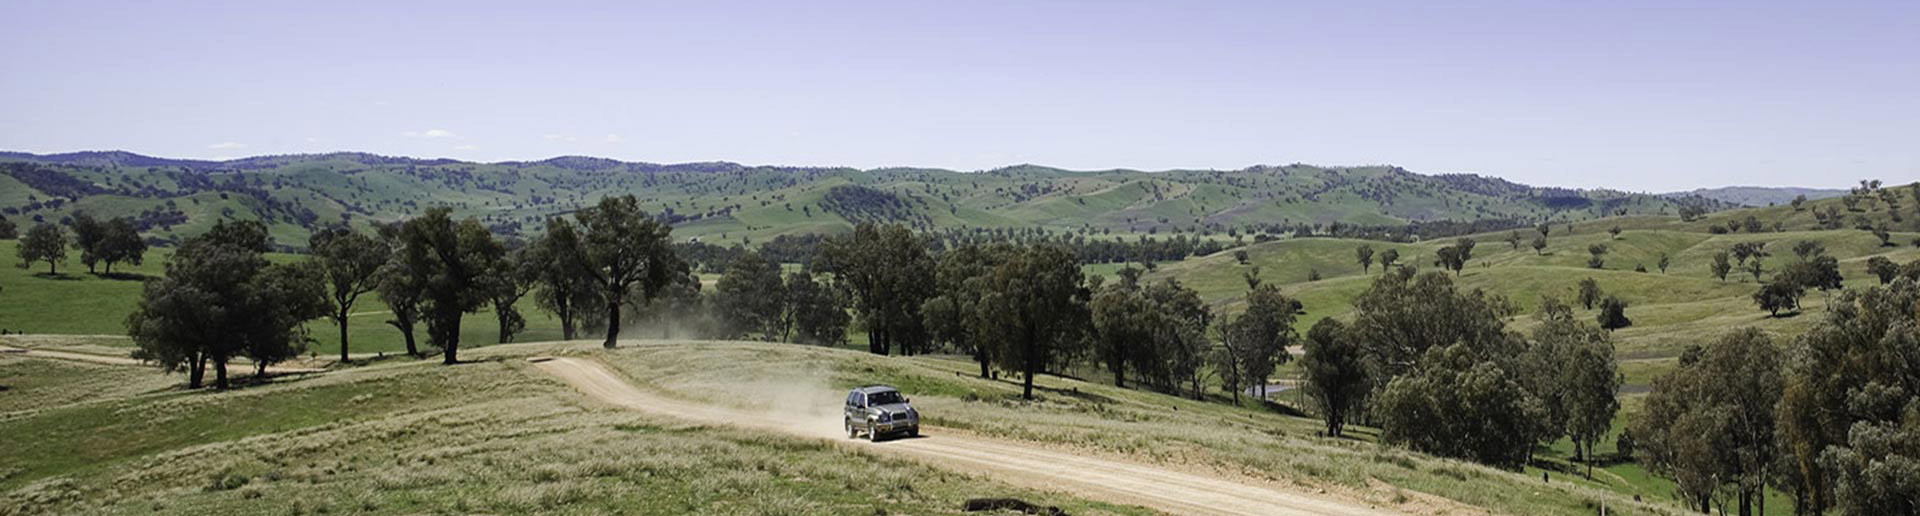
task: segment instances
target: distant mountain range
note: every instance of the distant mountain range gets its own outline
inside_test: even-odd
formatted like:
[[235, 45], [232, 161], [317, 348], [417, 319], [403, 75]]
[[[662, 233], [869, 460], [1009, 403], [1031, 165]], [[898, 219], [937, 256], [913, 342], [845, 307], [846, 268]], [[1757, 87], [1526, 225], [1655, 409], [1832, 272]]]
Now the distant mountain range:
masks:
[[1689, 191], [1668, 193], [1660, 195], [1675, 197], [1703, 197], [1746, 206], [1764, 206], [1785, 204], [1800, 196], [1805, 196], [1808, 200], [1840, 197], [1846, 195], [1849, 190], [1841, 189], [1827, 189], [1787, 187], [1729, 186], [1716, 188], [1702, 188]]
[[635, 194], [654, 214], [675, 225], [675, 236], [747, 244], [781, 235], [839, 233], [862, 221], [900, 222], [924, 231], [1005, 231], [1038, 229], [1086, 234], [1225, 233], [1281, 232], [1302, 226], [1389, 226], [1441, 222], [1579, 220], [1622, 214], [1676, 214], [1682, 205], [1721, 211], [1738, 205], [1711, 192], [1655, 195], [1608, 190], [1540, 187], [1472, 174], [1418, 174], [1393, 166], [1329, 167], [1299, 164], [1226, 170], [1076, 171], [1022, 164], [977, 173], [937, 169], [752, 166], [726, 162], [660, 164], [568, 155], [539, 161], [484, 163], [346, 153], [249, 157], [222, 161], [159, 158], [115, 150], [54, 154], [0, 152], [0, 217], [59, 221], [80, 209], [101, 217], [132, 216], [150, 237], [166, 240], [199, 233], [222, 218], [266, 220], [280, 245], [300, 246], [312, 229], [345, 222], [357, 226], [409, 217], [430, 206], [449, 206], [460, 216], [476, 216], [504, 235], [529, 235], [539, 231], [547, 217], [570, 212], [609, 194]]

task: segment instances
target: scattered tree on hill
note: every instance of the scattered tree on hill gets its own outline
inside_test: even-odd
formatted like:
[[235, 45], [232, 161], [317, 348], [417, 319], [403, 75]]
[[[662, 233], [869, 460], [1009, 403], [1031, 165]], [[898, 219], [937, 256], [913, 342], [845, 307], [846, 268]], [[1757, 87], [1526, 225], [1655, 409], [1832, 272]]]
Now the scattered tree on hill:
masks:
[[104, 234], [97, 253], [98, 258], [103, 262], [105, 274], [111, 275], [113, 266], [122, 262], [137, 266], [143, 263], [145, 253], [148, 249], [147, 243], [133, 226], [131, 219], [124, 217], [115, 217], [104, 224]]
[[787, 312], [785, 288], [778, 264], [768, 262], [757, 252], [749, 251], [739, 255], [727, 268], [715, 285], [714, 307], [723, 325], [726, 338], [736, 338], [744, 334], [756, 333], [766, 340], [774, 340], [782, 337], [783, 314]]
[[1804, 291], [1801, 285], [1785, 277], [1781, 277], [1761, 287], [1753, 296], [1753, 300], [1762, 310], [1766, 310], [1773, 316], [1778, 317], [1781, 311], [1787, 311], [1798, 310], [1798, 299], [1803, 295]]
[[927, 255], [925, 243], [904, 226], [861, 223], [852, 233], [826, 239], [820, 246], [813, 265], [823, 271], [832, 273], [851, 296], [855, 310], [868, 331], [870, 353], [885, 355], [897, 347], [902, 354], [913, 354], [925, 340], [926, 330], [919, 310], [934, 294], [934, 261]]
[[1374, 251], [1369, 245], [1363, 245], [1356, 247], [1356, 254], [1357, 260], [1363, 267], [1363, 274], [1369, 273], [1371, 264], [1373, 263]]
[[1884, 224], [1873, 227], [1871, 231], [1874, 236], [1880, 240], [1882, 247], [1893, 247], [1896, 245], [1891, 242], [1891, 234]]
[[1585, 309], [1592, 310], [1595, 304], [1601, 301], [1603, 294], [1602, 290], [1595, 279], [1589, 277], [1578, 282], [1578, 288], [1577, 301], [1583, 305]]
[[1665, 253], [1663, 253], [1660, 257], [1656, 265], [1663, 274], [1667, 273], [1670, 263], [1670, 256]]
[[1504, 299], [1480, 291], [1462, 292], [1442, 273], [1415, 274], [1411, 269], [1401, 269], [1377, 278], [1369, 289], [1356, 298], [1350, 330], [1355, 338], [1366, 350], [1369, 380], [1379, 386], [1416, 368], [1428, 351], [1459, 343], [1467, 343], [1476, 356], [1513, 356], [1520, 346], [1518, 337], [1506, 332], [1502, 319], [1513, 311]]
[[507, 252], [498, 260], [492, 263], [492, 271], [489, 275], [487, 289], [488, 304], [492, 306], [495, 313], [497, 325], [497, 343], [511, 343], [513, 336], [525, 330], [526, 317], [518, 310], [517, 303], [537, 286], [545, 264], [531, 259], [532, 251], [525, 246]]
[[1597, 321], [1600, 327], [1608, 331], [1628, 327], [1633, 324], [1631, 320], [1625, 316], [1624, 312], [1627, 307], [1627, 303], [1616, 296], [1610, 295], [1600, 302], [1600, 310], [1597, 316]]
[[1920, 349], [1920, 328], [1914, 316], [1920, 304], [1920, 284], [1899, 278], [1890, 285], [1845, 293], [1813, 328], [1792, 343], [1786, 353], [1784, 388], [1776, 413], [1784, 460], [1779, 471], [1781, 488], [1795, 494], [1796, 513], [1822, 514], [1833, 508], [1846, 515], [1913, 514], [1920, 496], [1920, 450], [1915, 429], [1920, 429], [1920, 399], [1912, 396], [1920, 382], [1920, 368], [1914, 367], [1915, 352]]
[[1796, 262], [1788, 265], [1778, 276], [1794, 283], [1803, 288], [1818, 289], [1830, 299], [1832, 290], [1843, 288], [1843, 278], [1839, 270], [1838, 260], [1832, 256], [1818, 255], [1808, 260]]
[[[980, 303], [984, 293], [976, 278], [981, 278], [1013, 254], [1013, 245], [1005, 243], [986, 244], [968, 244], [952, 249], [941, 255], [935, 267], [934, 278], [939, 294], [924, 301], [921, 310], [925, 327], [932, 338], [961, 349], [972, 355], [979, 366], [980, 379], [990, 378], [993, 346], [979, 330], [980, 326], [973, 319], [981, 313]], [[1126, 284], [1135, 282], [1142, 271], [1129, 265], [1116, 272]], [[1124, 355], [1102, 356], [1109, 359], [1118, 357], [1124, 361]], [[1107, 351], [1097, 347], [1096, 352]]]
[[1741, 242], [1733, 245], [1730, 249], [1738, 265], [1745, 267], [1749, 259], [1761, 259], [1771, 255], [1765, 250], [1766, 242]]
[[1550, 236], [1551, 226], [1548, 222], [1542, 222], [1536, 226], [1536, 230], [1540, 237], [1544, 239], [1545, 237]]
[[1600, 269], [1604, 267], [1604, 256], [1608, 251], [1608, 247], [1604, 244], [1594, 243], [1587, 248], [1590, 254], [1590, 258], [1587, 264], [1589, 268]]
[[100, 255], [105, 251], [101, 243], [105, 240], [106, 232], [106, 226], [86, 212], [82, 211], [71, 215], [69, 225], [73, 233], [73, 243], [76, 248], [81, 251], [81, 262], [88, 267], [88, 273], [96, 273], [95, 266], [104, 258]]
[[1505, 240], [1510, 244], [1511, 250], [1517, 250], [1523, 240], [1523, 238], [1519, 230], [1511, 230]]
[[1806, 195], [1797, 195], [1790, 203], [1795, 212], [1804, 211], [1804, 205], [1807, 201]]
[[372, 292], [378, 285], [380, 268], [389, 261], [391, 250], [384, 241], [342, 227], [317, 230], [310, 236], [309, 245], [313, 260], [322, 275], [329, 299], [329, 309], [326, 316], [335, 322], [339, 333], [340, 359], [342, 363], [349, 361], [349, 317], [360, 295]]
[[67, 238], [58, 226], [46, 223], [40, 223], [35, 226], [21, 239], [17, 248], [17, 254], [22, 261], [18, 267], [27, 268], [36, 262], [45, 261], [49, 266], [48, 274], [57, 274], [57, 265], [67, 259]]
[[1712, 260], [1710, 264], [1710, 272], [1719, 279], [1724, 282], [1728, 273], [1732, 270], [1732, 266], [1729, 261], [1729, 254], [1723, 250], [1712, 255]]
[[631, 195], [603, 197], [597, 205], [576, 212], [583, 248], [580, 259], [598, 285], [607, 314], [604, 348], [616, 347], [621, 325], [621, 314], [637, 293], [640, 306], [648, 304], [673, 281], [689, 274], [688, 266], [676, 256], [670, 246], [671, 227], [659, 222], [642, 211], [636, 198]]
[[1239, 250], [1235, 250], [1233, 255], [1236, 261], [1241, 265], [1247, 265], [1250, 259], [1249, 254], [1245, 249], [1241, 249]]
[[1286, 348], [1298, 341], [1298, 333], [1292, 328], [1300, 307], [1298, 302], [1284, 295], [1274, 285], [1262, 285], [1248, 292], [1246, 299], [1246, 310], [1237, 315], [1223, 318], [1218, 329], [1222, 346], [1229, 351], [1218, 359], [1232, 361], [1228, 366], [1244, 385], [1227, 386], [1231, 389], [1256, 388], [1256, 396], [1265, 397], [1268, 381], [1275, 369], [1291, 359]]
[[1142, 381], [1157, 391], [1176, 394], [1184, 383], [1195, 399], [1203, 399], [1205, 384], [1201, 375], [1210, 343], [1206, 333], [1213, 320], [1212, 310], [1195, 291], [1182, 285], [1176, 280], [1169, 278], [1142, 289], [1148, 308], [1148, 318], [1154, 322], [1150, 342], [1132, 361]]
[[546, 232], [529, 246], [525, 259], [537, 265], [537, 286], [533, 293], [535, 305], [554, 315], [560, 323], [563, 339], [574, 340], [582, 328], [587, 328], [601, 322], [606, 312], [605, 299], [586, 261], [584, 245], [576, 226], [570, 219], [555, 217], [547, 220]]
[[18, 238], [18, 230], [15, 223], [3, 217], [0, 217], [0, 240], [10, 240]]
[[1460, 274], [1471, 257], [1471, 252], [1474, 245], [1471, 239], [1462, 238], [1457, 241], [1455, 245], [1444, 247], [1437, 250], [1435, 256], [1435, 265], [1456, 272], [1456, 277]]
[[1418, 451], [1448, 457], [1462, 458], [1514, 469], [1527, 462], [1533, 444], [1545, 435], [1541, 405], [1524, 389], [1519, 376], [1471, 343], [1463, 342], [1430, 348], [1423, 356], [1420, 367], [1392, 379], [1375, 395], [1371, 407], [1374, 419], [1381, 423], [1381, 442], [1407, 446]]
[[1878, 278], [1881, 285], [1890, 284], [1898, 275], [1900, 270], [1900, 266], [1884, 256], [1875, 256], [1868, 259], [1866, 263], [1867, 270]]
[[1542, 234], [1535, 237], [1531, 243], [1532, 248], [1536, 250], [1536, 255], [1539, 256], [1543, 255], [1544, 248], [1546, 248], [1548, 244], [1546, 235]]
[[1630, 423], [1638, 458], [1647, 468], [1675, 479], [1681, 498], [1694, 508], [1709, 512], [1717, 501], [1724, 513], [1747, 515], [1764, 513], [1764, 489], [1772, 481], [1781, 453], [1773, 413], [1782, 396], [1782, 352], [1764, 332], [1750, 328], [1735, 331], [1703, 348], [1691, 349], [1681, 357], [1680, 366], [1656, 379], [1639, 415]]
[[1764, 271], [1763, 266], [1763, 261], [1759, 259], [1751, 259], [1746, 265], [1746, 271], [1750, 273], [1755, 282], [1759, 282]]
[[377, 274], [375, 289], [393, 316], [384, 322], [402, 333], [408, 355], [416, 357], [424, 356], [417, 344], [414, 332], [416, 324], [422, 320], [422, 308], [425, 301], [425, 278], [412, 276], [401, 259], [407, 242], [402, 238], [401, 223], [377, 225], [379, 236], [390, 250], [388, 262], [383, 264]]
[[788, 300], [788, 311], [786, 328], [790, 328], [795, 342], [827, 346], [838, 345], [846, 340], [846, 328], [850, 322], [850, 316], [831, 285], [820, 281], [808, 269], [788, 273], [785, 282], [786, 295]]
[[1394, 263], [1398, 261], [1400, 254], [1397, 249], [1389, 248], [1380, 253], [1379, 263], [1383, 266], [1383, 271], [1393, 266]]
[[163, 277], [146, 283], [140, 300], [127, 320], [128, 332], [138, 347], [134, 357], [155, 362], [168, 371], [187, 370], [189, 388], [200, 388], [209, 362], [216, 372], [215, 386], [223, 389], [229, 386], [228, 364], [235, 356], [251, 357], [260, 372], [268, 365], [297, 355], [307, 344], [304, 322], [326, 315], [327, 301], [319, 270], [310, 263], [272, 265], [262, 256], [267, 242], [265, 228], [254, 220], [228, 224], [222, 221], [206, 234], [186, 240], [170, 259]]
[[980, 278], [977, 284], [983, 293], [979, 317], [975, 320], [985, 341], [995, 345], [992, 355], [1000, 366], [1023, 373], [1023, 399], [1032, 400], [1033, 377], [1058, 357], [1071, 353], [1084, 339], [1088, 318], [1086, 310], [1088, 294], [1078, 260], [1071, 251], [1063, 246], [1044, 244], [1022, 248]]
[[489, 302], [490, 274], [497, 270], [497, 263], [504, 259], [505, 249], [478, 220], [471, 218], [453, 221], [449, 207], [428, 208], [423, 215], [399, 224], [399, 236], [404, 243], [394, 253], [399, 272], [419, 287], [421, 304], [430, 344], [442, 350], [444, 364], [457, 364], [462, 320], [466, 313], [476, 312]]
[[1369, 389], [1361, 348], [1348, 333], [1345, 325], [1332, 318], [1326, 318], [1319, 321], [1308, 331], [1300, 366], [1305, 375], [1305, 392], [1319, 406], [1326, 424], [1326, 436], [1340, 437], [1351, 412], [1359, 408]]
[[1623, 379], [1617, 369], [1613, 346], [1607, 333], [1577, 320], [1568, 306], [1548, 296], [1536, 316], [1541, 323], [1533, 332], [1526, 358], [1531, 390], [1541, 402], [1545, 416], [1544, 423], [1555, 431], [1548, 438], [1564, 435], [1574, 443], [1577, 456], [1587, 464], [1590, 479], [1595, 445], [1611, 428], [1612, 419], [1619, 408], [1617, 393]]
[[1793, 252], [1800, 261], [1804, 262], [1821, 255], [1825, 252], [1824, 246], [1816, 241], [1804, 241], [1796, 241], [1792, 248]]
[[1608, 231], [1612, 239], [1617, 239], [1622, 231], [1621, 227], [1617, 225], [1613, 225]]
[[[1112, 375], [1116, 386], [1125, 387], [1128, 363], [1142, 353], [1138, 352], [1151, 344], [1155, 321], [1146, 298], [1137, 282], [1137, 275], [1123, 275], [1122, 280], [1099, 289], [1089, 304], [1095, 351]], [[1135, 271], [1129, 267], [1123, 271]]]

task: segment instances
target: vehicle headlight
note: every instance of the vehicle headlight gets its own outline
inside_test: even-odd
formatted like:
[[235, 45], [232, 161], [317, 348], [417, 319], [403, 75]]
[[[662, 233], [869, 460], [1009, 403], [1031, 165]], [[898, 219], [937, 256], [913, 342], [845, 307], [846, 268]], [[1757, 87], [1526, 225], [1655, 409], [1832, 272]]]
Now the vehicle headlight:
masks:
[[882, 412], [879, 416], [879, 421], [884, 422], [889, 421], [891, 417], [889, 413]]

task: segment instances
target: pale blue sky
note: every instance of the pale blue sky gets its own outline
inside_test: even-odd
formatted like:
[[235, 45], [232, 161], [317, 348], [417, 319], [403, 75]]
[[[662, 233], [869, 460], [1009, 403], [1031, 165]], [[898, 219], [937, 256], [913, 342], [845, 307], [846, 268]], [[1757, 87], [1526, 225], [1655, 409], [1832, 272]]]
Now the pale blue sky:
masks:
[[944, 167], [971, 170], [1027, 162], [1074, 168], [1237, 168], [1258, 163], [1397, 164], [1419, 172], [1478, 172], [1536, 184], [1666, 190], [1733, 184], [1845, 186], [1861, 178], [1920, 181], [1920, 2], [1471, 2], [678, 2], [115, 2], [8, 0], [0, 5], [0, 149], [44, 152], [115, 148], [162, 156], [202, 158], [341, 150], [490, 161], [578, 154], [660, 162], [723, 160], [754, 164]]

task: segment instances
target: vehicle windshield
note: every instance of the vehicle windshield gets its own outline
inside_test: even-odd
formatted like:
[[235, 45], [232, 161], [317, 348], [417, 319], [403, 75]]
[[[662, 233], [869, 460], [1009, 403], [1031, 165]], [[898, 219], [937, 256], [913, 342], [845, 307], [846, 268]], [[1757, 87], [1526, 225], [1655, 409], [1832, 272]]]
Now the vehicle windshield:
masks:
[[868, 394], [867, 398], [869, 405], [876, 406], [894, 404], [903, 402], [903, 398], [899, 392], [895, 391], [882, 391]]

